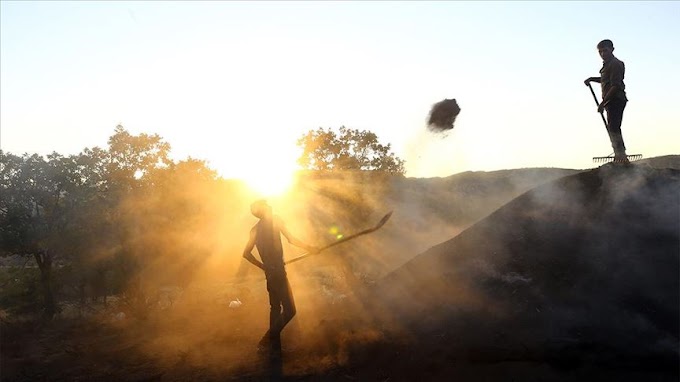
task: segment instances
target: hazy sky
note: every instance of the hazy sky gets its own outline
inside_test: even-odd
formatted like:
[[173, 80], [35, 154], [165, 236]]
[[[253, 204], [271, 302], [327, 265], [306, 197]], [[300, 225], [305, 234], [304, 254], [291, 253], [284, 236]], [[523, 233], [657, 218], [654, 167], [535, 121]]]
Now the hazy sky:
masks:
[[[530, 167], [594, 168], [591, 157], [611, 154], [610, 143], [584, 79], [598, 74], [601, 64], [595, 45], [604, 37], [614, 40], [616, 55], [625, 62], [628, 103], [622, 128], [629, 153], [653, 156], [680, 153], [680, 73], [680, 2], [536, 2], [202, 2], [1, 2], [0, 58], [0, 136], [2, 149], [13, 153], [79, 153], [84, 147], [104, 146], [118, 123], [133, 133], [157, 133], [172, 145], [173, 158], [204, 158], [225, 177], [290, 169], [294, 164], [297, 138], [312, 128], [344, 126], [375, 131], [382, 142], [391, 143], [396, 154], [407, 161], [407, 176], [446, 176], [462, 171]], [[444, 138], [427, 133], [424, 123], [431, 104], [445, 98], [456, 98], [462, 109], [453, 132]], [[275, 160], [261, 161], [263, 154]]]

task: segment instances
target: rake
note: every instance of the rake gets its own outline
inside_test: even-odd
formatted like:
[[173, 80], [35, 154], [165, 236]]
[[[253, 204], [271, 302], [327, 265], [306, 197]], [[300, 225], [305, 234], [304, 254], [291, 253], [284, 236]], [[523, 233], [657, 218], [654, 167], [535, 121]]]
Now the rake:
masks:
[[[615, 160], [614, 153], [613, 153], [608, 156], [598, 157], [593, 157], [593, 161], [597, 163], [605, 163], [612, 162]], [[642, 159], [642, 155], [640, 154], [629, 154], [631, 155], [627, 155], [627, 157], [630, 162], [635, 161]]]
[[[606, 163], [615, 161], [614, 153], [607, 156], [597, 157], [593, 157], [593, 161], [597, 163]], [[632, 154], [627, 156], [628, 161], [636, 161], [642, 159], [642, 154]], [[599, 109], [600, 104], [594, 91], [590, 83], [588, 81], [587, 85], [589, 88], [597, 106]], [[608, 124], [602, 112], [600, 112], [601, 118], [608, 132]]]

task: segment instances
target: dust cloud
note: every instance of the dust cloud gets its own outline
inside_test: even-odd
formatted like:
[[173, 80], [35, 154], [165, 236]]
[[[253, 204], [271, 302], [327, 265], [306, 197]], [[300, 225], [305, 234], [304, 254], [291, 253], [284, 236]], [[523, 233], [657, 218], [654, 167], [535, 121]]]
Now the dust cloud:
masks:
[[[678, 258], [669, 255], [668, 247], [677, 250], [679, 226], [677, 212], [679, 174], [667, 170], [603, 168], [587, 172], [547, 169], [486, 173], [465, 173], [446, 178], [416, 179], [358, 172], [300, 173], [290, 192], [269, 200], [275, 213], [285, 221], [291, 233], [304, 242], [320, 246], [375, 225], [389, 210], [394, 214], [382, 229], [286, 267], [297, 307], [297, 315], [283, 332], [284, 360], [278, 364], [257, 352], [257, 343], [268, 327], [269, 302], [263, 273], [240, 257], [251, 227], [257, 222], [248, 209], [257, 196], [237, 181], [169, 183], [165, 192], [125, 199], [117, 212], [123, 219], [121, 247], [99, 248], [99, 261], [126, 262], [129, 272], [117, 295], [109, 297], [108, 315], [96, 317], [118, 333], [115, 347], [136, 362], [143, 360], [177, 379], [216, 379], [225, 375], [257, 379], [266, 374], [304, 377], [327, 373], [373, 359], [374, 354], [382, 354], [381, 364], [405, 368], [411, 363], [447, 364], [452, 359], [551, 359], [591, 342], [620, 353], [630, 343], [642, 353], [667, 355], [677, 343]], [[287, 260], [303, 253], [283, 240]]]
[[[196, 182], [168, 185], [164, 192], [151, 195], [142, 194], [124, 200], [116, 212], [126, 224], [121, 229], [122, 247], [102, 248], [98, 261], [124, 262], [128, 276], [119, 288], [121, 293], [108, 298], [108, 315], [100, 318], [119, 330], [126, 344], [158, 367], [179, 375], [186, 370], [204, 369], [208, 374], [258, 375], [269, 367], [257, 350], [257, 344], [268, 327], [269, 305], [264, 274], [241, 257], [250, 229], [258, 220], [250, 214], [249, 205], [258, 197], [244, 185], [234, 180], [218, 184]], [[328, 244], [342, 237], [374, 226], [388, 212], [395, 211], [387, 224], [376, 232], [339, 245], [320, 254], [288, 266], [287, 270], [297, 307], [297, 315], [283, 332], [283, 343], [290, 355], [285, 365], [287, 372], [299, 375], [322, 372], [342, 365], [368, 345], [382, 341], [384, 333], [373, 324], [379, 317], [372, 312], [371, 302], [363, 299], [364, 290], [369, 290], [385, 275], [400, 266], [431, 243], [443, 240], [461, 231], [461, 225], [435, 213], [441, 206], [419, 204], [420, 195], [403, 188], [403, 178], [365, 172], [317, 173], [300, 173], [290, 192], [268, 200], [293, 235], [305, 242], [318, 246]], [[284, 241], [284, 255], [287, 260], [304, 252]]]

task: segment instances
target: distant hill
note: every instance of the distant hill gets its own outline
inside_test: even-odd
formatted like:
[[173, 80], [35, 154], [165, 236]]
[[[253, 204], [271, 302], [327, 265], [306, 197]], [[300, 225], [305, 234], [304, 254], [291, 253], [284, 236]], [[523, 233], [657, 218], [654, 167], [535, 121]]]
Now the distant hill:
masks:
[[[338, 226], [345, 231], [350, 232], [371, 226], [388, 211], [394, 211], [389, 223], [379, 232], [354, 243], [337, 247], [334, 252], [342, 253], [343, 259], [352, 262], [355, 271], [380, 277], [436, 243], [449, 239], [519, 195], [534, 187], [549, 181], [579, 172], [579, 170], [544, 168], [494, 171], [490, 172], [467, 172], [443, 178], [421, 178], [387, 177], [375, 179], [369, 173], [334, 173], [322, 175], [308, 175], [299, 182], [295, 199], [287, 201], [288, 206], [312, 206], [306, 219], [314, 222], [311, 228]], [[361, 218], [353, 220], [350, 215], [358, 211]], [[325, 256], [313, 261], [316, 265], [324, 261]], [[329, 241], [334, 238], [328, 237], [321, 239]]]
[[663, 156], [644, 159], [635, 162], [635, 164], [644, 165], [648, 165], [654, 168], [661, 168], [680, 169], [680, 155], [666, 155], [668, 156]]
[[[466, 227], [472, 223], [486, 216], [517, 196], [537, 186], [565, 176], [572, 175], [587, 170], [552, 168], [521, 168], [486, 172], [482, 171], [470, 171], [456, 174], [446, 177], [424, 178], [394, 178], [391, 184], [390, 193], [385, 203], [395, 205], [395, 210], [416, 211], [416, 217], [423, 216], [447, 224]], [[647, 166], [661, 169], [665, 168], [680, 169], [680, 155], [669, 155], [660, 157], [650, 158], [634, 162], [634, 166]]]
[[523, 194], [455, 237], [431, 248], [379, 281], [371, 293], [372, 302], [364, 305], [384, 308], [396, 332], [408, 333], [415, 362], [423, 361], [442, 366], [452, 359], [526, 360], [531, 359], [582, 362], [596, 361], [620, 367], [662, 368], [677, 373], [680, 317], [680, 171], [653, 167], [677, 163], [677, 155], [638, 162], [631, 167], [607, 165], [561, 178], [539, 186]]
[[505, 170], [486, 172], [481, 171], [477, 172], [468, 171], [443, 178], [397, 178], [393, 180], [391, 198], [397, 204], [405, 203], [415, 205], [450, 224], [458, 224], [467, 225], [490, 213], [520, 194], [536, 186], [552, 180], [579, 172], [579, 170], [547, 168], [526, 168], [522, 169]]
[[[369, 177], [353, 174], [330, 174], [323, 177], [308, 175], [300, 181], [296, 198], [286, 203], [301, 206], [307, 205], [316, 206], [309, 214], [309, 219], [330, 214], [334, 219], [319, 219], [314, 224], [314, 229], [344, 221], [347, 230], [370, 226], [388, 211], [393, 210], [394, 214], [389, 222], [381, 231], [370, 238], [361, 239], [356, 248], [349, 249], [350, 256], [357, 255], [356, 266], [371, 274], [383, 274], [396, 268], [433, 245], [448, 240], [520, 195], [533, 188], [561, 178], [589, 170], [550, 168], [525, 168], [494, 171], [469, 171], [445, 177], [423, 178], [388, 177], [385, 184], [378, 185]], [[680, 155], [646, 159], [635, 162], [635, 166], [648, 166], [656, 168], [680, 168]], [[350, 222], [345, 215], [344, 202], [363, 204], [370, 213], [360, 222]], [[377, 261], [368, 261], [363, 254], [359, 253], [362, 249], [370, 250]], [[341, 245], [337, 250], [341, 251], [349, 248]], [[362, 245], [369, 239], [371, 246]]]

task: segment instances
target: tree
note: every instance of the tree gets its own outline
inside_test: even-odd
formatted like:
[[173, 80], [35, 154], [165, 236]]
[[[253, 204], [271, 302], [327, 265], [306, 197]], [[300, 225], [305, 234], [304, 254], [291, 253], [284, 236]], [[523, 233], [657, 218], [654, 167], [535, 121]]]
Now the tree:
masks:
[[0, 152], [0, 230], [0, 247], [3, 255], [14, 254], [26, 256], [33, 256], [40, 271], [40, 279], [43, 291], [43, 314], [50, 319], [57, 310], [52, 279], [52, 272], [55, 259], [69, 251], [70, 242], [63, 238], [71, 236], [69, 232], [72, 228], [70, 216], [78, 207], [73, 198], [77, 190], [74, 157], [64, 157], [56, 153], [48, 155], [46, 160], [42, 156], [26, 154], [20, 157], [7, 153]]
[[404, 161], [392, 153], [390, 144], [383, 145], [379, 142], [376, 134], [370, 131], [351, 129], [341, 126], [337, 132], [330, 129], [323, 129], [311, 130], [301, 137], [296, 144], [304, 150], [297, 163], [310, 170], [341, 171], [353, 170], [368, 171], [375, 171], [401, 175], [405, 174]]
[[79, 154], [66, 156], [55, 153], [45, 156], [24, 154], [19, 156], [0, 151], [0, 256], [21, 256], [35, 261], [40, 275], [30, 282], [41, 294], [34, 297], [30, 309], [41, 307], [47, 319], [56, 313], [58, 300], [74, 290], [80, 291], [80, 301], [84, 303], [88, 285], [97, 297], [110, 293], [120, 294], [132, 310], [143, 315], [154, 302], [154, 287], [162, 285], [187, 285], [202, 263], [223, 240], [224, 216], [241, 204], [236, 188], [226, 186], [221, 178], [204, 161], [190, 158], [176, 163], [169, 159], [170, 145], [159, 136], [146, 134], [133, 135], [118, 125], [105, 148], [87, 148]]
[[[144, 229], [144, 212], [139, 201], [154, 190], [154, 173], [168, 168], [172, 163], [168, 158], [170, 146], [157, 135], [131, 135], [121, 126], [117, 126], [114, 135], [110, 137], [108, 150], [98, 148], [86, 149], [79, 155], [64, 156], [54, 152], [46, 157], [35, 154], [19, 156], [0, 151], [0, 255], [19, 255], [34, 258], [40, 272], [43, 300], [43, 314], [50, 319], [57, 310], [53, 272], [56, 263], [72, 265], [80, 279], [81, 291], [87, 278], [95, 279], [99, 276], [87, 277], [88, 273], [103, 268], [102, 253], [114, 253], [128, 265], [134, 258], [134, 243]], [[194, 166], [204, 177], [213, 175], [199, 166]], [[129, 274], [136, 271], [134, 265], [125, 271]]]
[[[391, 144], [380, 144], [374, 132], [349, 129], [343, 126], [336, 130], [321, 128], [307, 132], [296, 142], [304, 150], [297, 162], [308, 170], [317, 170], [304, 179], [308, 182], [306, 188], [313, 191], [306, 196], [305, 204], [310, 205], [309, 218], [316, 226], [337, 227], [363, 227], [372, 216], [385, 213], [382, 201], [389, 194], [392, 175], [405, 175], [404, 161], [391, 152]], [[338, 279], [342, 279], [351, 290], [362, 284], [358, 265], [370, 256], [361, 256], [362, 247], [347, 243], [344, 247], [345, 251], [363, 259], [359, 262], [355, 262], [354, 256], [350, 254], [336, 258], [336, 267], [342, 275]]]

